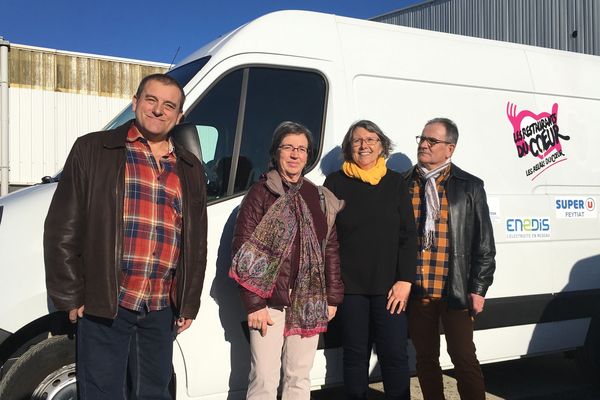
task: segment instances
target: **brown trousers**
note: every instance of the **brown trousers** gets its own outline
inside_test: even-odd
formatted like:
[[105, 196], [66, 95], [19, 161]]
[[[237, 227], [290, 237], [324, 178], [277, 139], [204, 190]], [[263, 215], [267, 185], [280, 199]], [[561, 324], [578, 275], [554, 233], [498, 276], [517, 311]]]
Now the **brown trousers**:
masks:
[[473, 322], [468, 309], [449, 309], [446, 301], [442, 300], [421, 298], [423, 299], [410, 299], [408, 316], [410, 337], [415, 348], [417, 373], [422, 392], [425, 400], [444, 400], [442, 371], [439, 363], [440, 349], [440, 343], [439, 324], [441, 319], [444, 330], [448, 353], [455, 368], [459, 394], [462, 400], [485, 400], [485, 388], [483, 375], [476, 354], [476, 350], [473, 341]]

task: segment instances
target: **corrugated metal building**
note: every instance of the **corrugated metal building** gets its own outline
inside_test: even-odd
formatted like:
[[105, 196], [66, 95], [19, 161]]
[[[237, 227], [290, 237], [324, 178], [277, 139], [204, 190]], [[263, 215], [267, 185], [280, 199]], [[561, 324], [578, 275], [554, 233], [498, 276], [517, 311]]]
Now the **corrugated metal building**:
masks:
[[600, 55], [600, 0], [430, 0], [373, 18], [374, 21], [457, 34], [565, 50], [596, 55]]
[[100, 129], [129, 103], [141, 79], [148, 74], [166, 71], [170, 65], [166, 64], [72, 52], [14, 44], [10, 44], [9, 61], [9, 141], [10, 169], [9, 184], [14, 185], [27, 185], [39, 182], [41, 177], [54, 174], [61, 168], [75, 139], [82, 134]]

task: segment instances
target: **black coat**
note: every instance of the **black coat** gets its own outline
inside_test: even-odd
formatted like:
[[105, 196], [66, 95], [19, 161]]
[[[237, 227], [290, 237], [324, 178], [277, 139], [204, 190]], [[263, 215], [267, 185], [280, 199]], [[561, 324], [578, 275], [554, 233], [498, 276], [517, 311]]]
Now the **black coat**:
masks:
[[[446, 187], [449, 207], [449, 229], [450, 249], [449, 268], [447, 286], [447, 299], [449, 307], [457, 309], [464, 309], [470, 306], [468, 295], [472, 293], [484, 296], [493, 281], [493, 275], [496, 266], [495, 259], [496, 252], [492, 226], [483, 181], [452, 164]], [[415, 174], [415, 166], [403, 174], [411, 193]]]
[[410, 195], [401, 175], [389, 169], [376, 186], [350, 177], [340, 170], [329, 175], [325, 181], [324, 186], [331, 190], [336, 196], [346, 202], [346, 207], [338, 215], [336, 221], [340, 252], [342, 276], [345, 287], [345, 294], [376, 295], [387, 295], [389, 290], [397, 281], [414, 282], [416, 270], [417, 240], [413, 210]]

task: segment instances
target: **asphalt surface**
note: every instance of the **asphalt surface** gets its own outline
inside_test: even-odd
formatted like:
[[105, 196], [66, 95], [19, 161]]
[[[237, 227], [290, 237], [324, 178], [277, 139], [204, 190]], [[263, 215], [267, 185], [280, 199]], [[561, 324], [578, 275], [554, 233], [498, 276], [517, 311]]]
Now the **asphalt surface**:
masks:
[[[600, 400], [600, 376], [593, 376], [583, 371], [577, 364], [574, 358], [561, 354], [543, 356], [502, 362], [482, 366], [486, 382], [487, 400], [509, 399], [514, 400]], [[311, 400], [340, 400], [344, 398], [341, 388], [333, 388], [312, 392]], [[456, 382], [453, 376], [453, 371], [446, 371], [444, 377], [446, 400], [459, 400], [460, 398], [456, 389]], [[382, 383], [375, 383], [370, 386], [369, 399], [376, 400], [385, 399]], [[411, 399], [416, 400], [423, 399], [417, 379], [414, 376], [411, 380]]]

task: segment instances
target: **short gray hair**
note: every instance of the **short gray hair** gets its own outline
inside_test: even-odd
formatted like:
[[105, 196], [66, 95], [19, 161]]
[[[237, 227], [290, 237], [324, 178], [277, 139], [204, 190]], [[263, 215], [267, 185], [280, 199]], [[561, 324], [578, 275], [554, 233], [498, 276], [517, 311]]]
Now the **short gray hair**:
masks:
[[447, 118], [442, 117], [438, 117], [430, 120], [424, 125], [427, 126], [436, 123], [442, 124], [446, 130], [446, 141], [456, 145], [458, 140], [459, 134], [457, 126], [453, 121]]
[[354, 131], [358, 128], [362, 128], [377, 135], [381, 142], [383, 150], [382, 154], [384, 158], [388, 158], [393, 148], [393, 144], [391, 141], [375, 123], [369, 120], [360, 120], [353, 123], [349, 128], [343, 139], [342, 146], [342, 152], [346, 161], [352, 161], [352, 136]]

